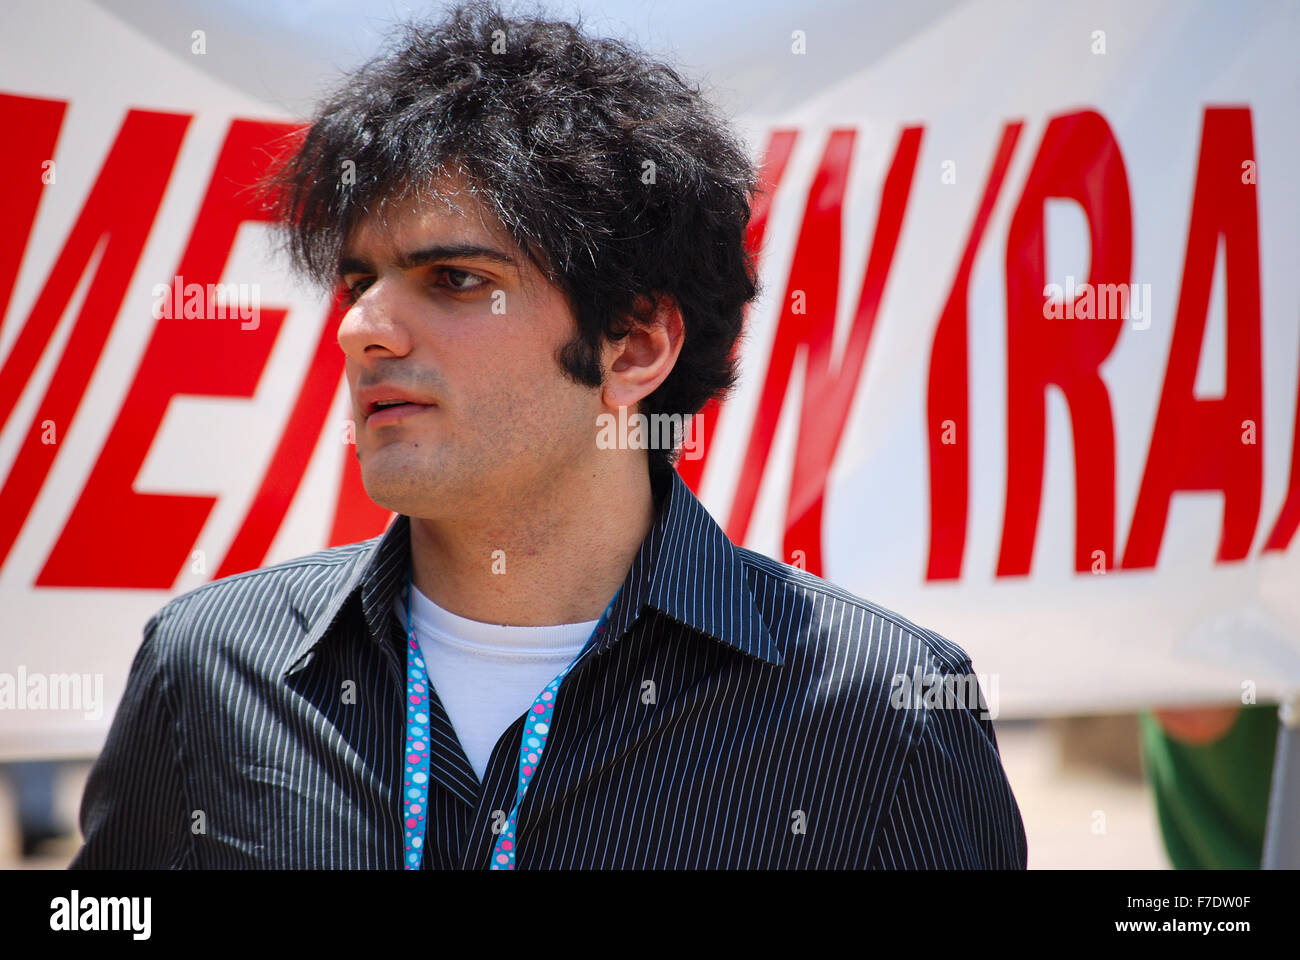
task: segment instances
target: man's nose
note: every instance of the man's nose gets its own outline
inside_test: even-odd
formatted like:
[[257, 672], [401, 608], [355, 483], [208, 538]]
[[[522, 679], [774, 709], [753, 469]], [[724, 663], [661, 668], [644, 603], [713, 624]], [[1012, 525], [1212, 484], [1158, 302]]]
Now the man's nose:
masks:
[[347, 310], [340, 323], [338, 331], [338, 343], [347, 357], [355, 362], [364, 363], [377, 357], [406, 355], [411, 349], [409, 320], [412, 304], [399, 279], [390, 277], [373, 281]]

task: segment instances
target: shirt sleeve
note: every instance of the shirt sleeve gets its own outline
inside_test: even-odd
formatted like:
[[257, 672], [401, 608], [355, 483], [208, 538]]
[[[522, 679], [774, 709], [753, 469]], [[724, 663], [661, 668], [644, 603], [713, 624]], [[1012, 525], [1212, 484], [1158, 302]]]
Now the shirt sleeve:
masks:
[[191, 848], [189, 841], [190, 812], [184, 798], [183, 780], [176, 743], [174, 715], [167, 702], [158, 649], [159, 612], [149, 620], [104, 747], [90, 771], [79, 815], [84, 842], [68, 869], [165, 869], [187, 867]]
[[918, 708], [920, 731], [903, 768], [890, 804], [880, 821], [867, 867], [878, 869], [1026, 869], [1027, 845], [1021, 814], [1003, 769], [992, 722], [982, 711], [959, 704], [952, 708]]

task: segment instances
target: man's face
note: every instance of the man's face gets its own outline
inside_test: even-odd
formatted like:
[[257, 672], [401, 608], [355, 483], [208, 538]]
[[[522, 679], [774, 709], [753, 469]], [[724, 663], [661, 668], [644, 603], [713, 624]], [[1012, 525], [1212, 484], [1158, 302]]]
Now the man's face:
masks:
[[[340, 261], [340, 275], [355, 299], [340, 324], [338, 341], [344, 351], [356, 425], [356, 450], [366, 491], [380, 506], [415, 517], [459, 519], [480, 511], [528, 505], [593, 456], [600, 391], [569, 381], [558, 365], [556, 352], [576, 334], [576, 324], [564, 294], [548, 283], [462, 179], [448, 180], [459, 212], [436, 200], [389, 208], [385, 230], [371, 216], [357, 225]], [[413, 401], [385, 412], [375, 410], [376, 400]]]

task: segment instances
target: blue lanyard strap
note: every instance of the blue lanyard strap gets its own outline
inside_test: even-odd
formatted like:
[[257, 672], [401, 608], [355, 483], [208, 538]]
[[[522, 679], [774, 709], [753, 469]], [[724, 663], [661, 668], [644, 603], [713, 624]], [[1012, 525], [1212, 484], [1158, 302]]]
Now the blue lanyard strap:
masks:
[[[411, 612], [412, 582], [408, 579], [405, 599], [408, 634], [406, 694], [407, 713], [403, 793], [405, 850], [403, 867], [412, 871], [421, 867], [426, 830], [430, 748], [428, 734], [429, 716], [429, 682], [423, 656], [416, 639]], [[518, 786], [515, 801], [502, 831], [498, 835], [491, 857], [491, 869], [514, 869], [516, 846], [516, 820], [526, 789], [537, 769], [550, 731], [552, 714], [560, 685], [581, 656], [605, 630], [620, 588], [605, 609], [582, 651], [539, 694], [526, 715], [518, 758]]]

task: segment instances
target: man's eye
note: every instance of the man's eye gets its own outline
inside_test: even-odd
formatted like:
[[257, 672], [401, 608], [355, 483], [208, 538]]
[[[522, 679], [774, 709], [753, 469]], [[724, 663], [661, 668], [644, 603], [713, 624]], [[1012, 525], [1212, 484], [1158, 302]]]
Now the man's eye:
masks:
[[481, 277], [467, 271], [450, 268], [446, 268], [440, 272], [448, 279], [450, 288], [459, 291], [470, 291], [488, 282]]
[[346, 286], [341, 296], [342, 300], [348, 304], [354, 304], [369, 285], [371, 280], [360, 280], [353, 284]]

